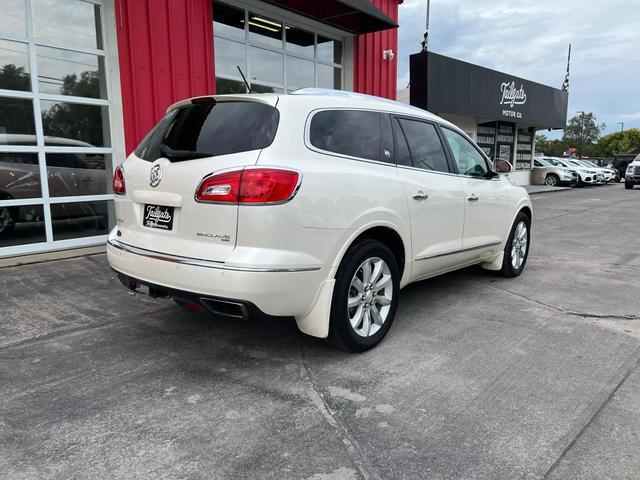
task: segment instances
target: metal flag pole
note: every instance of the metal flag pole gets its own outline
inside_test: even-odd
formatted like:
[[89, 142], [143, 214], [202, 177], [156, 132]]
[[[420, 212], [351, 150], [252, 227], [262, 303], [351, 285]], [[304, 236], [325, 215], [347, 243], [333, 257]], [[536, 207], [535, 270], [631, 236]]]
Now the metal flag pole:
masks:
[[426, 26], [425, 33], [423, 37], [423, 41], [421, 42], [422, 48], [421, 52], [427, 52], [428, 48], [429, 23], [430, 21], [430, 0], [427, 0], [426, 22]]
[[568, 52], [567, 67], [565, 79], [562, 86], [562, 90], [564, 91], [568, 91], [569, 85], [570, 66], [571, 48], [571, 44], [569, 44]]

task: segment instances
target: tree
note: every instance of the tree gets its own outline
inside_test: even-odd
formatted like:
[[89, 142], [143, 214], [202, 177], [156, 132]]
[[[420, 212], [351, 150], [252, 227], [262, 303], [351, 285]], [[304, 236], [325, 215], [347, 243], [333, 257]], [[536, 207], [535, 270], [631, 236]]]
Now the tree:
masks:
[[634, 128], [625, 130], [624, 132], [617, 132], [606, 135], [599, 139], [597, 145], [600, 156], [611, 157], [617, 154], [635, 154], [640, 153], [640, 129]]
[[598, 124], [594, 113], [590, 112], [583, 112], [570, 119], [564, 131], [563, 140], [570, 144], [570, 146], [578, 148], [578, 155], [581, 156], [588, 151], [591, 154], [595, 152], [594, 144], [598, 141], [602, 130], [607, 126], [604, 124]]
[[540, 135], [535, 136], [535, 150], [536, 154], [543, 154], [548, 156], [552, 156], [561, 157], [568, 147], [567, 141], [557, 139], [553, 140], [548, 139], [545, 135]]

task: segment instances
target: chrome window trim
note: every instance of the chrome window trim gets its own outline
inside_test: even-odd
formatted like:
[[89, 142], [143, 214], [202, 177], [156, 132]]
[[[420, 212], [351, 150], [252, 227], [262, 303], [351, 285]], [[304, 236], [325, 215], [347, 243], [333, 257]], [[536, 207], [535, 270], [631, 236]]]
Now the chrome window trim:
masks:
[[226, 262], [201, 259], [168, 254], [129, 245], [114, 239], [108, 239], [108, 245], [119, 250], [129, 253], [142, 256], [147, 258], [185, 265], [233, 271], [265, 273], [273, 273], [306, 272], [321, 270], [322, 266], [304, 267], [247, 267], [227, 265]]
[[493, 242], [486, 244], [478, 246], [442, 253], [424, 256], [415, 258], [414, 261], [420, 261], [424, 260], [437, 258], [450, 255], [465, 253], [486, 248], [497, 246], [501, 245], [503, 243], [498, 241], [499, 242]]

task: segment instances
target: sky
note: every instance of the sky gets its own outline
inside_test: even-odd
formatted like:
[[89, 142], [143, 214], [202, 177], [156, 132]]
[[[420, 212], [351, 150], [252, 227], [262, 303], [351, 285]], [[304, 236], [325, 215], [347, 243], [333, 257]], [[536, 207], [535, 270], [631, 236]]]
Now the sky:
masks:
[[[572, 43], [568, 117], [574, 116], [577, 111], [594, 112], [599, 123], [606, 123], [605, 133], [619, 131], [621, 127], [617, 122], [624, 122], [624, 128], [640, 128], [640, 0], [431, 0], [429, 50], [438, 53], [559, 88], [565, 78], [568, 44]], [[424, 32], [427, 0], [405, 0], [399, 8], [398, 88], [405, 88], [409, 82], [409, 55], [418, 52]], [[551, 138], [560, 138], [562, 131], [547, 134]]]

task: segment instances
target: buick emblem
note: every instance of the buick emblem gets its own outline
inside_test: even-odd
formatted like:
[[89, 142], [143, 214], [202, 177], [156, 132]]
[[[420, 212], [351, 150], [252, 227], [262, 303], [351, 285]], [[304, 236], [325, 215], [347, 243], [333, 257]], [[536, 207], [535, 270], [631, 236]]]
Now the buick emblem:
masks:
[[156, 187], [160, 184], [162, 177], [162, 170], [160, 165], [156, 164], [152, 168], [150, 172], [149, 179], [149, 185], [152, 187]]

